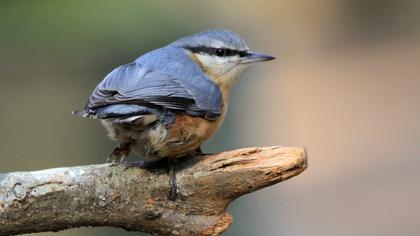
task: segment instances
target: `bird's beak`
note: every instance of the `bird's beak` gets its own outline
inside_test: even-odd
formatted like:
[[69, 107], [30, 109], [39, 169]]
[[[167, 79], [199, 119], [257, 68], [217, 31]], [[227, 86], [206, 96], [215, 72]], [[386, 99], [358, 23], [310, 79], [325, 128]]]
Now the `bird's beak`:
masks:
[[241, 57], [240, 62], [242, 64], [248, 64], [260, 62], [267, 61], [275, 59], [275, 57], [268, 55], [255, 52], [248, 52], [245, 56]]

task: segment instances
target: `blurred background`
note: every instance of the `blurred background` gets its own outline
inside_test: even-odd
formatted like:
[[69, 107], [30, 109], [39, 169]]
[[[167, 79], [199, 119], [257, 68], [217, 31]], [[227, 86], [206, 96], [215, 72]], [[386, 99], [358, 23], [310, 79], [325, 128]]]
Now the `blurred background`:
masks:
[[[0, 172], [5, 172], [102, 163], [115, 144], [108, 140], [99, 122], [92, 120], [73, 117], [69, 112], [83, 107], [88, 96], [97, 83], [116, 66], [130, 62], [143, 53], [171, 42], [180, 37], [212, 28], [228, 28], [238, 32], [246, 39], [250, 48], [277, 56], [277, 60], [254, 66], [245, 71], [232, 94], [229, 114], [222, 128], [215, 137], [205, 145], [204, 152], [215, 152], [249, 146], [305, 146], [309, 155], [309, 168], [302, 174], [285, 182], [240, 198], [232, 204], [229, 210], [234, 216], [234, 225], [223, 235], [289, 235], [420, 235], [420, 13], [420, 2], [413, 0], [393, 1], [389, 0], [251, 1], [152, 1], [116, 0], [31, 1], [1, 0], [0, 9]], [[43, 233], [39, 236], [142, 235], [111, 228], [83, 228], [55, 233]]]

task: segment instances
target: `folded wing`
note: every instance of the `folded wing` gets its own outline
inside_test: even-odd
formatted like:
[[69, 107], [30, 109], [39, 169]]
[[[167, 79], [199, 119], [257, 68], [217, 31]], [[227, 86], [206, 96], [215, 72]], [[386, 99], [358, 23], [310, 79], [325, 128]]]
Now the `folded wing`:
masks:
[[[157, 110], [167, 110], [183, 112], [190, 115], [204, 117], [208, 119], [215, 119], [221, 114], [220, 107], [221, 95], [216, 85], [211, 81], [200, 81], [200, 87], [196, 86], [185, 78], [175, 78], [163, 73], [149, 69], [136, 62], [128, 64], [118, 67], [105, 77], [105, 79], [99, 84], [91, 95], [84, 111], [76, 113], [78, 115], [104, 119], [114, 117], [128, 117], [136, 115], [145, 115]], [[203, 92], [208, 94], [207, 98], [203, 96]], [[201, 78], [188, 78], [190, 80], [199, 79]]]

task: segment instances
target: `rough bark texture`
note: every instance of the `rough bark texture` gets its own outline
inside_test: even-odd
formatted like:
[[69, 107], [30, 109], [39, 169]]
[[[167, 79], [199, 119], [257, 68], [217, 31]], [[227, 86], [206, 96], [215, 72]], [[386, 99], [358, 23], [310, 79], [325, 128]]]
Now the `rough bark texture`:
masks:
[[240, 196], [285, 180], [299, 174], [306, 169], [306, 155], [303, 148], [290, 148], [268, 147], [266, 148], [248, 148], [199, 157], [180, 163], [177, 168], [178, 197], [176, 201], [168, 201], [168, 175], [165, 169], [148, 170], [139, 168], [127, 168], [123, 165], [111, 166], [107, 164], [52, 169], [37, 171], [0, 174], [0, 235], [9, 235], [47, 231], [57, 231], [73, 227], [90, 226], [108, 226], [119, 227], [132, 231], [141, 231], [159, 235], [218, 235], [225, 231], [232, 222], [232, 217], [225, 211], [229, 203]]

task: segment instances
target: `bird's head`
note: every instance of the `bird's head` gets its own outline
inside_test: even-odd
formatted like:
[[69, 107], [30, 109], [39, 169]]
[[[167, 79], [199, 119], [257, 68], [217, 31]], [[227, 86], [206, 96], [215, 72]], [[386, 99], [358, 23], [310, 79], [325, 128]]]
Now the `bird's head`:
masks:
[[230, 87], [239, 76], [244, 69], [251, 64], [275, 59], [273, 56], [267, 55], [250, 51], [242, 37], [238, 34], [229, 30], [220, 29], [218, 30], [210, 30], [182, 38], [174, 42], [173, 45], [184, 48], [194, 61], [199, 64], [205, 73], [213, 80], [220, 85], [227, 85]]

